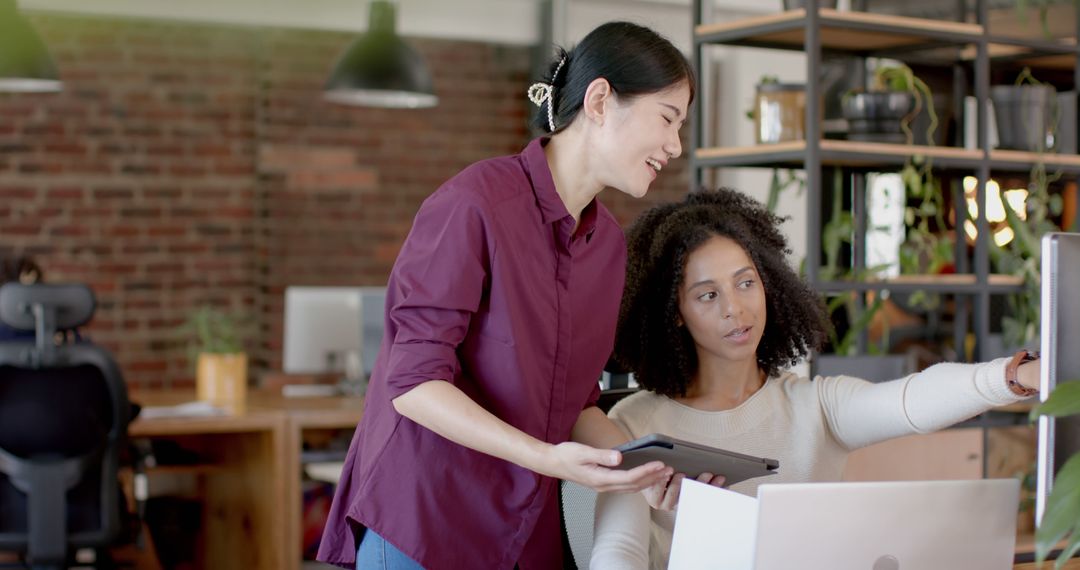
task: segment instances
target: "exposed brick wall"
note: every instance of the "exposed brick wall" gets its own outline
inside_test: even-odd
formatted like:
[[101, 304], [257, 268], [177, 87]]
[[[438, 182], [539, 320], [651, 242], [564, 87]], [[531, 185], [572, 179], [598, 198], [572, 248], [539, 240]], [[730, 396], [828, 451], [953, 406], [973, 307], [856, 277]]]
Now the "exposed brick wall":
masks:
[[347, 35], [277, 31], [265, 35], [265, 91], [259, 134], [259, 174], [267, 196], [264, 235], [267, 255], [260, 275], [265, 309], [265, 359], [271, 368], [279, 367], [283, 329], [282, 304], [284, 288], [290, 284], [383, 285], [418, 206], [432, 191], [466, 165], [486, 157], [517, 152], [528, 138], [525, 100], [522, 95], [528, 76], [530, 50], [476, 43], [409, 40], [427, 59], [441, 101], [434, 109], [406, 111], [346, 107], [320, 102], [320, 91], [329, 66], [344, 47]]
[[130, 384], [141, 386], [163, 386], [192, 377], [185, 351], [174, 330], [193, 306], [208, 301], [234, 309], [255, 310], [254, 203], [255, 193], [253, 124], [256, 96], [253, 34], [227, 28], [39, 15], [32, 18], [63, 71], [66, 89], [57, 95], [0, 95], [0, 195], [7, 213], [0, 217], [0, 250], [30, 253], [41, 263], [49, 281], [84, 281], [92, 285], [101, 304], [88, 333], [114, 352]]
[[[436, 109], [408, 111], [349, 108], [322, 102], [319, 91], [332, 63], [351, 38], [350, 34], [95, 18], [39, 13], [31, 16], [64, 73], [65, 91], [54, 95], [0, 95], [0, 254], [28, 253], [42, 264], [50, 281], [84, 280], [93, 286], [101, 305], [88, 333], [114, 352], [133, 388], [190, 385], [192, 372], [175, 328], [194, 307], [207, 302], [256, 316], [261, 327], [252, 344], [255, 370], [280, 367], [283, 290], [290, 284], [349, 285], [383, 284], [419, 203], [446, 179], [476, 159], [516, 152], [527, 142], [529, 48], [411, 38], [432, 69], [441, 104]], [[686, 190], [685, 159], [671, 162], [646, 199], [637, 201], [608, 190], [601, 198], [624, 224], [656, 200], [679, 198]]]

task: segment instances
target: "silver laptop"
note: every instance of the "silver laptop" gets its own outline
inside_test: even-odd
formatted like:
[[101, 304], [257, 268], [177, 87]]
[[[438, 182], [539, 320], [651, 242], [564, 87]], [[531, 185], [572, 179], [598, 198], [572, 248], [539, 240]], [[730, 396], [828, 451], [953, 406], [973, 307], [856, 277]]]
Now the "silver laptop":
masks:
[[991, 479], [985, 480], [792, 484], [765, 484], [758, 488], [758, 521], [753, 570], [937, 570], [1007, 570], [1013, 567], [1019, 483], [1016, 479]]

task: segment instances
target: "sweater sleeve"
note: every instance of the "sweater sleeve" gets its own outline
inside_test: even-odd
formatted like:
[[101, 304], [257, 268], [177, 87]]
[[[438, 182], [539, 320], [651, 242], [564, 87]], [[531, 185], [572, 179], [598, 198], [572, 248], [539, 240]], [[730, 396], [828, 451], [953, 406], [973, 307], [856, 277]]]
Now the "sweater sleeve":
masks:
[[820, 378], [816, 380], [818, 395], [829, 427], [835, 437], [845, 448], [852, 450], [900, 436], [933, 432], [970, 418], [997, 406], [1013, 403], [1025, 399], [1009, 391], [1005, 381], [1005, 368], [1010, 358], [1002, 358], [990, 362], [975, 364], [943, 363], [932, 366], [922, 372], [889, 382], [875, 383], [847, 376]]
[[[598, 493], [594, 517], [594, 542], [589, 565], [590, 569], [639, 570], [648, 570], [650, 557], [649, 549], [650, 545], [651, 513], [649, 505], [641, 493]], [[639, 435], [640, 429], [649, 427], [649, 413], [641, 413], [640, 406], [633, 406], [633, 397], [618, 403], [609, 413], [609, 417], [631, 440]]]
[[599, 493], [597, 497], [594, 527], [594, 543], [589, 567], [593, 569], [614, 570], [647, 570], [649, 566], [650, 524], [650, 509], [642, 493]]

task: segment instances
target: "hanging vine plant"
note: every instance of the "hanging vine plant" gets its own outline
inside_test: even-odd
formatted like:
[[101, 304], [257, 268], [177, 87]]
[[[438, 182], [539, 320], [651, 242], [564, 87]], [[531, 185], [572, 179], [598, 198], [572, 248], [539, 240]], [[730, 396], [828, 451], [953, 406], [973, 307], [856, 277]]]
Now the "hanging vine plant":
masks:
[[[1023, 280], [1024, 291], [1007, 296], [1009, 313], [1003, 320], [1003, 337], [1008, 346], [1025, 346], [1034, 342], [1039, 334], [1041, 287], [1041, 238], [1048, 233], [1062, 230], [1053, 220], [1063, 213], [1063, 199], [1061, 194], [1050, 194], [1050, 186], [1063, 176], [1061, 170], [1049, 173], [1045, 161], [1046, 148], [1040, 147], [1036, 153], [1038, 157], [1030, 171], [1027, 197], [1023, 214], [1017, 212], [1007, 200], [1002, 200], [1008, 226], [1013, 231], [1013, 238], [1005, 247], [991, 247], [991, 262], [995, 272], [1017, 276]], [[1024, 68], [1016, 81], [1016, 85], [1049, 86], [1033, 76], [1029, 68]], [[1056, 140], [1056, 128], [1059, 109], [1054, 105], [1049, 123], [1049, 140]]]

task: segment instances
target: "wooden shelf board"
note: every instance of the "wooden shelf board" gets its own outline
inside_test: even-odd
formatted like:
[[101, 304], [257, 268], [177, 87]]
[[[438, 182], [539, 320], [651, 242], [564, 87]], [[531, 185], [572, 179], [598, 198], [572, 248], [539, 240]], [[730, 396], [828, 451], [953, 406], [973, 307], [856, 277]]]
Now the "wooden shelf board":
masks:
[[[902, 275], [884, 279], [842, 280], [817, 283], [822, 289], [832, 292], [848, 292], [856, 290], [888, 290], [892, 288], [908, 291], [915, 291], [924, 288], [943, 294], [968, 294], [978, 287], [976, 276], [972, 274], [924, 274], [922, 275]], [[1023, 279], [1017, 276], [1001, 274], [988, 275], [987, 286], [1002, 292], [1013, 290], [1019, 291], [1024, 285]]]
[[[821, 140], [822, 164], [833, 166], [873, 166], [877, 164], [900, 163], [909, 156], [921, 156], [975, 167], [982, 157], [981, 151], [953, 147], [913, 145], [836, 140]], [[736, 147], [712, 147], [700, 149], [695, 153], [696, 159], [704, 161], [715, 160], [730, 162], [732, 166], [785, 164], [796, 168], [801, 167], [807, 147], [805, 140], [782, 143]], [[993, 150], [989, 155], [995, 169], [1024, 171], [1041, 160], [1049, 169], [1061, 168], [1080, 171], [1080, 155], [1072, 154], [1040, 153], [1009, 150]]]
[[997, 162], [1014, 163], [1019, 166], [1030, 167], [1041, 160], [1048, 168], [1061, 167], [1069, 167], [1080, 168], [1080, 155], [1072, 154], [1065, 154], [1047, 153], [1041, 154], [1033, 152], [995, 149], [990, 154], [991, 160]]
[[820, 145], [823, 151], [858, 154], [869, 154], [893, 157], [905, 157], [913, 155], [935, 158], [948, 158], [962, 160], [977, 160], [981, 157], [979, 151], [960, 148], [940, 146], [912, 145], [836, 140], [823, 140]]
[[[952, 147], [895, 144], [839, 140], [821, 140], [820, 145], [824, 164], [839, 165], [872, 164], [875, 158], [901, 160], [913, 155], [942, 159], [976, 162], [982, 157], [978, 151]], [[792, 141], [783, 143], [742, 147], [713, 147], [700, 149], [694, 154], [698, 160], [725, 159], [733, 160], [742, 158], [751, 163], [756, 162], [763, 156], [789, 154], [794, 155], [807, 152], [806, 141]]]
[[[976, 285], [976, 276], [972, 274], [937, 274], [927, 275], [900, 275], [879, 281], [883, 283], [943, 285]], [[989, 274], [987, 283], [992, 286], [1022, 286], [1024, 282], [1022, 277], [1004, 274]]]
[[[991, 60], [1004, 60], [1018, 66], [1028, 66], [1038, 69], [1049, 69], [1070, 70], [1077, 64], [1076, 43], [1074, 39], [1047, 42], [1047, 48], [1041, 51], [1038, 47], [1013, 44], [1009, 43], [997, 43], [992, 41], [988, 45], [988, 55]], [[966, 46], [959, 51], [959, 58], [964, 61], [974, 62], [977, 56], [976, 46]], [[1064, 53], [1065, 50], [1074, 50], [1074, 53]]]
[[806, 150], [806, 145], [805, 141], [791, 141], [774, 144], [768, 144], [738, 147], [711, 147], [698, 149], [695, 153], [698, 159], [730, 158], [743, 156], [748, 157], [773, 153], [798, 152], [802, 152]]
[[[983, 32], [983, 28], [975, 24], [952, 22], [857, 12], [844, 12], [831, 9], [819, 9], [821, 45], [828, 49], [851, 51], [870, 51], [912, 46], [924, 43], [927, 37], [948, 34], [962, 37], [958, 43], [976, 40]], [[715, 35], [732, 35], [747, 43], [787, 45], [793, 47], [801, 47], [805, 42], [804, 22], [807, 14], [803, 8], [779, 13], [727, 22], [698, 25], [694, 30], [699, 38]], [[747, 31], [746, 36], [739, 36], [738, 31]], [[875, 29], [862, 29], [868, 26]]]
[[1035, 68], [1062, 70], [1071, 70], [1077, 65], [1077, 58], [1075, 55], [1061, 54], [1055, 55], [1027, 58], [1019, 59], [1015, 60], [1015, 64]]

